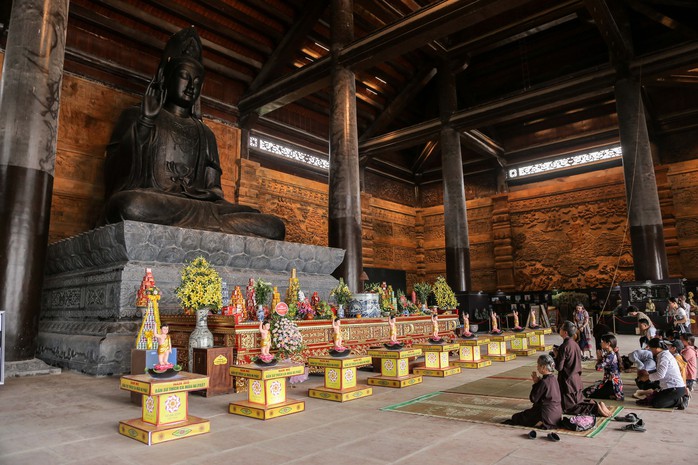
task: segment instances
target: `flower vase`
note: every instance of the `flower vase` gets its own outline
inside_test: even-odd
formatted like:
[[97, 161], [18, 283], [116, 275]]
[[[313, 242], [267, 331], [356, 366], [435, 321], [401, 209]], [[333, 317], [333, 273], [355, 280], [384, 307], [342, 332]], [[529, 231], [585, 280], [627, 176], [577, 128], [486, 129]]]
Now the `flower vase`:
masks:
[[338, 306], [337, 313], [337, 317], [341, 319], [345, 317], [344, 312], [343, 304], [339, 304]]
[[257, 305], [257, 317], [258, 321], [263, 321], [265, 316], [263, 305], [259, 304], [261, 305]]
[[209, 311], [209, 307], [205, 307], [196, 310], [196, 325], [189, 338], [188, 367], [189, 372], [193, 372], [193, 348], [208, 348], [213, 347], [213, 335], [207, 325], [207, 319]]

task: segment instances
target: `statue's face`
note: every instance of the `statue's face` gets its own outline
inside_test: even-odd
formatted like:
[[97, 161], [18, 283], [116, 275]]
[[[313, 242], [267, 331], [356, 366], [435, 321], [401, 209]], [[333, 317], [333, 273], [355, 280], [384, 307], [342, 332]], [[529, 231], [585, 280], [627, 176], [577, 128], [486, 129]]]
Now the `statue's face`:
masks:
[[200, 94], [203, 82], [203, 78], [201, 70], [191, 63], [185, 62], [181, 62], [173, 71], [167, 83], [168, 100], [181, 107], [188, 108], [192, 107]]

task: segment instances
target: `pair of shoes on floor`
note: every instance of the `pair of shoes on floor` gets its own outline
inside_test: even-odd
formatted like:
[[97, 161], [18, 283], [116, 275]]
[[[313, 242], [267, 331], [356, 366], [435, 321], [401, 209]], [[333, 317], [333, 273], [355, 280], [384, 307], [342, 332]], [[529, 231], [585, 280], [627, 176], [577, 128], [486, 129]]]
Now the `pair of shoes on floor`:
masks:
[[641, 420], [636, 413], [631, 412], [624, 416], [618, 416], [613, 419], [616, 421], [623, 422], [636, 423]]
[[620, 428], [620, 430], [625, 431], [647, 432], [646, 431], [646, 430], [644, 422], [642, 419], [638, 419], [635, 423], [632, 423], [624, 426]]
[[[556, 442], [560, 441], [560, 437], [557, 433], [553, 432], [549, 432], [546, 437], [550, 440], [554, 442]], [[531, 430], [526, 436], [530, 439], [536, 439], [537, 437], [537, 433], [535, 430]]]

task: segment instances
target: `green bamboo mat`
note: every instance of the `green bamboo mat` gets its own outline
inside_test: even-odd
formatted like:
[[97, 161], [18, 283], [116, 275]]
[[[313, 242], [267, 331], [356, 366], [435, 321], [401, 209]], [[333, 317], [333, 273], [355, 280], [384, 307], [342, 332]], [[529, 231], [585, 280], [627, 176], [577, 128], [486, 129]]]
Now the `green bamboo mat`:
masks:
[[[527, 427], [501, 424], [505, 420], [510, 418], [513, 414], [531, 407], [531, 403], [527, 400], [502, 397], [488, 397], [480, 395], [460, 394], [449, 392], [434, 392], [409, 401], [382, 408], [381, 410], [418, 415], [451, 419], [455, 420], [528, 430], [532, 427]], [[598, 417], [594, 428], [580, 432], [563, 429], [552, 430], [562, 434], [585, 437], [594, 437], [604, 430], [610, 421], [624, 408], [616, 407], [611, 417], [606, 418]]]

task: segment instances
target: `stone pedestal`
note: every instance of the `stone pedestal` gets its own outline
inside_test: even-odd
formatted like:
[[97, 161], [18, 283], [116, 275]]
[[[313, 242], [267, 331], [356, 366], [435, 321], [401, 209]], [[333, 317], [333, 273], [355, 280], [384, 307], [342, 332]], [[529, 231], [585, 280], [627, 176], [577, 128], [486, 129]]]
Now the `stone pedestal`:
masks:
[[423, 379], [421, 375], [410, 375], [409, 370], [409, 358], [422, 355], [421, 349], [402, 349], [398, 350], [378, 349], [368, 350], [368, 355], [372, 357], [380, 358], [381, 362], [381, 376], [368, 377], [368, 384], [377, 386], [401, 388], [421, 383]]
[[511, 353], [507, 353], [507, 342], [514, 340], [514, 334], [509, 333], [505, 333], [500, 335], [493, 335], [489, 336], [490, 340], [488, 347], [488, 353], [487, 358], [493, 361], [504, 362], [512, 360], [516, 358], [516, 355]]
[[490, 339], [486, 337], [479, 337], [471, 339], [457, 339], [455, 342], [460, 345], [459, 354], [459, 359], [453, 362], [454, 365], [463, 368], [477, 369], [491, 365], [491, 360], [482, 358], [482, 346], [487, 347], [490, 341]]
[[418, 375], [437, 377], [445, 377], [460, 373], [461, 371], [460, 367], [450, 367], [449, 352], [458, 350], [460, 345], [453, 343], [445, 344], [426, 344], [416, 344], [412, 346], [422, 350], [424, 354], [425, 362], [424, 366], [415, 367], [413, 372]]
[[121, 374], [130, 372], [130, 354], [140, 322], [135, 306], [136, 294], [146, 268], [151, 268], [162, 296], [159, 304], [161, 319], [166, 322], [169, 315], [182, 314], [174, 292], [180, 282], [180, 269], [197, 256], [204, 256], [230, 285], [246, 284], [251, 276], [270, 281], [284, 294], [292, 267], [296, 268], [302, 289], [317, 291], [325, 300], [338, 281], [330, 275], [343, 259], [344, 250], [235, 235], [129, 221], [98, 228], [49, 246], [43, 290], [37, 356], [50, 364], [97, 375]]
[[308, 357], [308, 364], [312, 366], [324, 367], [324, 386], [309, 389], [308, 393], [309, 397], [340, 402], [350, 401], [365, 397], [372, 395], [372, 388], [365, 385], [357, 384], [356, 367], [371, 364], [371, 357], [367, 356], [349, 356], [340, 358], [329, 356], [321, 356], [319, 357]]
[[175, 377], [166, 379], [156, 379], [146, 374], [125, 376], [121, 378], [120, 385], [121, 389], [142, 394], [142, 413], [141, 418], [119, 421], [119, 433], [149, 445], [165, 442], [206, 433], [210, 431], [210, 420], [188, 415], [188, 392], [194, 390], [208, 388], [208, 377], [181, 371]]

